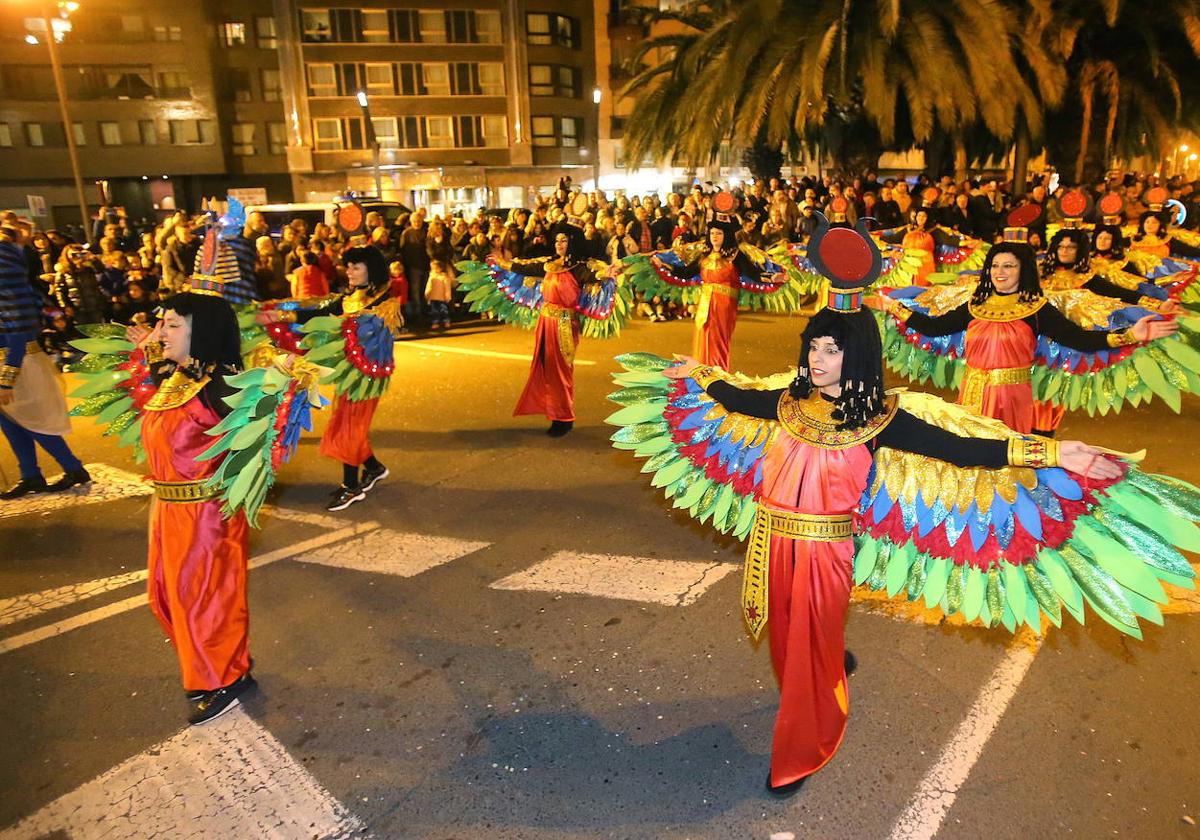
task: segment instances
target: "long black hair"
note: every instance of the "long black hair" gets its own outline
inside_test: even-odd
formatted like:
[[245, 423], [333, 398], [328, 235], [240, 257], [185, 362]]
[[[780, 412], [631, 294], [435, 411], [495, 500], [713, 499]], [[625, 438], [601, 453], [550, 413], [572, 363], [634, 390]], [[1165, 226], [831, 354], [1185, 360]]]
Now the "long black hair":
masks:
[[[1060, 267], [1064, 267], [1081, 273], [1087, 271], [1090, 261], [1090, 243], [1085, 232], [1080, 229], [1060, 229], [1052, 238], [1043, 260], [1042, 271], [1042, 276], [1047, 277]], [[1058, 260], [1058, 248], [1063, 241], [1069, 239], [1077, 245], [1076, 258], [1073, 264], [1069, 266], [1063, 266]]]
[[796, 378], [789, 384], [789, 394], [797, 400], [810, 396], [814, 389], [808, 366], [808, 357], [813, 340], [824, 337], [832, 339], [843, 353], [840, 381], [842, 392], [834, 401], [833, 419], [837, 420], [841, 429], [850, 430], [861, 428], [885, 410], [881, 337], [877, 321], [870, 313], [862, 310], [846, 313], [825, 308], [819, 311], [808, 323], [803, 332]]
[[[1117, 259], [1124, 257], [1125, 251], [1125, 245], [1124, 236], [1120, 226], [1112, 224], [1102, 224], [1095, 227], [1091, 241], [1091, 254]], [[1099, 236], [1103, 231], [1110, 234], [1112, 238], [1112, 244], [1109, 250], [1102, 254], [1098, 249], [1096, 244]]]
[[191, 337], [189, 355], [200, 368], [216, 367], [237, 370], [243, 369], [240, 348], [240, 334], [236, 316], [230, 304], [221, 297], [191, 293], [181, 293], [168, 298], [162, 305], [164, 311], [171, 310], [182, 316], [191, 316]]
[[1030, 302], [1043, 296], [1039, 276], [1035, 253], [1029, 245], [1019, 242], [1000, 242], [991, 247], [984, 261], [978, 286], [972, 296], [971, 303], [981, 304], [996, 291], [995, 287], [991, 279], [991, 269], [994, 258], [998, 255], [1007, 253], [1016, 256], [1020, 265], [1018, 289], [1019, 299], [1024, 302]]
[[1153, 211], [1145, 211], [1140, 215], [1137, 233], [1132, 237], [1134, 241], [1141, 241], [1146, 235], [1146, 222], [1152, 217], [1157, 218], [1160, 223], [1160, 231], [1156, 235], [1165, 239], [1169, 228], [1169, 218], [1165, 213]]
[[367, 268], [369, 290], [373, 293], [378, 292], [389, 285], [390, 279], [386, 260], [381, 251], [371, 245], [348, 248], [342, 255], [343, 264], [364, 264]]

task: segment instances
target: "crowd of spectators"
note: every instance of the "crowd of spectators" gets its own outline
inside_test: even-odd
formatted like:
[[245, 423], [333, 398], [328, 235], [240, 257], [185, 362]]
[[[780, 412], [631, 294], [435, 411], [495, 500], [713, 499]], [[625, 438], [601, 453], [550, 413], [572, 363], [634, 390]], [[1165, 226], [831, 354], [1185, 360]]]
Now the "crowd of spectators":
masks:
[[[27, 248], [31, 281], [46, 298], [43, 347], [65, 365], [77, 355], [67, 342], [79, 335], [76, 326], [111, 321], [128, 324], [147, 321], [161, 301], [184, 286], [192, 272], [200, 242], [197, 219], [179, 211], [155, 224], [131, 222], [123, 213], [101, 208], [88, 244], [82, 230], [40, 230], [11, 211], [0, 214], [0, 222]], [[873, 171], [851, 179], [824, 177], [774, 178], [733, 188], [740, 199], [740, 241], [766, 250], [784, 240], [803, 243], [813, 230], [817, 210], [829, 216], [832, 203], [843, 198], [848, 223], [869, 215], [878, 230], [911, 224], [920, 208], [931, 221], [970, 237], [992, 242], [1002, 230], [1005, 212], [1022, 203], [1038, 203], [1045, 211], [1031, 232], [1035, 246], [1044, 235], [1044, 225], [1062, 219], [1056, 203], [1064, 189], [1045, 176], [1035, 178], [1028, 192], [1017, 196], [999, 179], [980, 177], [958, 182], [949, 177], [880, 178]], [[378, 213], [367, 214], [366, 236], [389, 260], [393, 294], [401, 299], [410, 330], [445, 329], [465, 308], [454, 290], [456, 262], [551, 257], [555, 234], [569, 224], [567, 207], [574, 195], [570, 179], [563, 179], [552, 194], [537, 197], [531, 207], [438, 216], [421, 207], [390, 222]], [[721, 185], [696, 183], [687, 191], [641, 196], [592, 192], [582, 221], [584, 257], [607, 262], [703, 239], [713, 197]], [[254, 243], [256, 284], [260, 298], [318, 297], [347, 287], [339, 254], [349, 245], [337, 228], [296, 219], [274, 234], [260, 214], [250, 213], [242, 235]], [[1113, 190], [1125, 195], [1127, 220], [1135, 220], [1145, 209], [1141, 195], [1158, 180], [1129, 173], [1117, 173], [1085, 187], [1096, 197]], [[1189, 228], [1200, 223], [1199, 184], [1174, 179], [1162, 184], [1186, 207]], [[637, 313], [653, 321], [687, 315], [658, 299], [638, 301]]]

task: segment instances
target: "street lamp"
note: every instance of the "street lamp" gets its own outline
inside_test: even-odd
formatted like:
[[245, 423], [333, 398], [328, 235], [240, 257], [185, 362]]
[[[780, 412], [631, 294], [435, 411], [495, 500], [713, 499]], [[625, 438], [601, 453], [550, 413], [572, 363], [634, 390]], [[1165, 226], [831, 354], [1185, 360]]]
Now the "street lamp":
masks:
[[[80, 169], [73, 127], [68, 110], [64, 82], [57, 49], [58, 38], [52, 20], [52, 6], [47, 3], [42, 5], [42, 17], [46, 31], [45, 39], [48, 50], [71, 168], [75, 185], [84, 233], [89, 243], [93, 241], [93, 231], [89, 221], [87, 206]], [[57, 5], [59, 18], [65, 21], [70, 13], [79, 9], [78, 2], [59, 2]], [[37, 39], [31, 35], [26, 38], [27, 43], [36, 44]]]
[[594, 191], [600, 191], [600, 111], [600, 105], [602, 97], [602, 91], [600, 87], [596, 86], [593, 91], [593, 100], [595, 107], [595, 116], [596, 134], [595, 153], [593, 157]]
[[381, 173], [380, 166], [380, 145], [374, 129], [370, 113], [367, 93], [363, 90], [359, 90], [356, 95], [358, 103], [363, 111], [367, 142], [372, 146], [375, 189], [376, 198], [382, 199]]

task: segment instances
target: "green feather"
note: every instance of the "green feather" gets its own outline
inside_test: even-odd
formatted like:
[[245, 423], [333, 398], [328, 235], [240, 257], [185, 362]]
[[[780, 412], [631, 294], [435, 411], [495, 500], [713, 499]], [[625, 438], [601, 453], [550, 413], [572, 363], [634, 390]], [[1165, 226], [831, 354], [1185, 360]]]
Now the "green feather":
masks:
[[650, 353], [637, 352], [618, 355], [615, 359], [625, 369], [632, 372], [658, 372], [672, 366], [675, 362]]
[[911, 542], [907, 542], [894, 549], [889, 558], [886, 573], [886, 592], [889, 597], [894, 597], [905, 585], [907, 581], [909, 568], [913, 562], [915, 554], [915, 550]]
[[668, 380], [664, 380], [664, 387], [646, 385], [624, 388], [608, 395], [607, 399], [612, 402], [626, 406], [647, 401], [665, 399], [667, 392], [665, 385]]
[[874, 538], [866, 536], [862, 540], [854, 559], [853, 571], [855, 585], [863, 585], [874, 568], [878, 552], [878, 546]]
[[948, 578], [951, 572], [951, 561], [944, 557], [933, 557], [928, 566], [924, 594], [924, 600], [927, 607], [931, 609], [938, 605], [945, 595]]
[[966, 567], [963, 573], [964, 579], [962, 609], [963, 617], [968, 621], [973, 621], [979, 617], [984, 601], [987, 579], [984, 573], [973, 567]]
[[1084, 596], [1102, 618], [1127, 632], [1132, 628], [1137, 629], [1137, 618], [1123, 596], [1121, 587], [1111, 576], [1070, 545], [1063, 545], [1059, 551], [1060, 555], [1071, 571]]
[[658, 399], [643, 401], [622, 408], [605, 418], [605, 422], [611, 425], [623, 426], [652, 421], [661, 420], [666, 406], [666, 397]]
[[1000, 564], [1004, 578], [1006, 599], [1016, 622], [1020, 623], [1025, 621], [1025, 609], [1029, 600], [1029, 592], [1024, 575], [1018, 566], [1002, 560]]
[[1165, 604], [1168, 599], [1156, 577], [1141, 560], [1120, 543], [1101, 531], [1087, 516], [1076, 519], [1076, 527], [1069, 544], [1080, 549], [1110, 575], [1120, 585], [1146, 598]]

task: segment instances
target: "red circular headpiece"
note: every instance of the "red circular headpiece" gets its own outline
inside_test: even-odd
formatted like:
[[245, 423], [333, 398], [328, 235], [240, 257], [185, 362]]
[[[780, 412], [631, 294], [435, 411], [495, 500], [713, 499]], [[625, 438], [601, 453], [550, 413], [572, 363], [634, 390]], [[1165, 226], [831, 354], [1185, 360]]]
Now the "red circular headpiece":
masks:
[[818, 247], [818, 254], [831, 280], [836, 284], [858, 284], [872, 272], [875, 254], [867, 240], [855, 230], [847, 228], [832, 228], [822, 238]]
[[848, 208], [848, 201], [843, 197], [839, 196], [834, 198], [830, 204], [830, 211], [837, 213], [845, 213]]
[[1108, 216], [1121, 214], [1124, 207], [1124, 200], [1120, 194], [1115, 192], [1109, 192], [1100, 199], [1099, 204], [1099, 208], [1102, 214]]
[[1042, 210], [1041, 206], [1035, 203], [1029, 203], [1013, 209], [1008, 215], [1006, 219], [1006, 225], [1009, 227], [1027, 227], [1037, 221], [1042, 214]]
[[736, 208], [736, 199], [734, 195], [727, 191], [722, 191], [713, 198], [712, 205], [714, 210], [721, 213], [730, 213]]
[[1163, 204], [1168, 200], [1169, 196], [1168, 190], [1162, 187], [1154, 187], [1146, 192], [1143, 199], [1147, 204]]
[[929, 187], [922, 192], [922, 198], [926, 204], [931, 204], [939, 198], [941, 191], [936, 187]]
[[360, 233], [365, 225], [365, 213], [363, 208], [358, 202], [349, 202], [339, 207], [336, 213], [336, 221], [338, 226], [344, 234], [349, 235]]
[[1063, 195], [1060, 201], [1060, 208], [1067, 217], [1081, 217], [1086, 213], [1089, 202], [1087, 196], [1079, 190], [1071, 190]]

